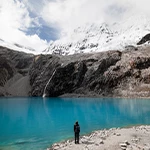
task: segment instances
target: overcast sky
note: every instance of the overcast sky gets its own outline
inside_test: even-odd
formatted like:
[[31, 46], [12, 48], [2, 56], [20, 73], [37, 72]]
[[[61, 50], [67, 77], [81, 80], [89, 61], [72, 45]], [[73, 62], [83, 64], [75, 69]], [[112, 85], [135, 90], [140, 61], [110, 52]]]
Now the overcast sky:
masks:
[[0, 38], [7, 41], [20, 44], [41, 50], [46, 48], [50, 40], [54, 40], [59, 38], [61, 31], [66, 31], [74, 28], [89, 22], [91, 23], [96, 22], [106, 22], [111, 23], [116, 21], [118, 22], [123, 20], [133, 15], [138, 15], [142, 13], [150, 16], [150, 11], [149, 7], [150, 1], [148, 0], [0, 0]]

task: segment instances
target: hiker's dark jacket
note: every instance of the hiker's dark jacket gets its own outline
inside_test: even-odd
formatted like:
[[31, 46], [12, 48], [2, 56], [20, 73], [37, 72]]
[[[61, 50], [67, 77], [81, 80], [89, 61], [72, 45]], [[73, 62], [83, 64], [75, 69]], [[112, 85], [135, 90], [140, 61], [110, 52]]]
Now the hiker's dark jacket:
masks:
[[75, 124], [74, 127], [74, 131], [75, 133], [79, 133], [80, 132], [80, 128], [79, 124]]

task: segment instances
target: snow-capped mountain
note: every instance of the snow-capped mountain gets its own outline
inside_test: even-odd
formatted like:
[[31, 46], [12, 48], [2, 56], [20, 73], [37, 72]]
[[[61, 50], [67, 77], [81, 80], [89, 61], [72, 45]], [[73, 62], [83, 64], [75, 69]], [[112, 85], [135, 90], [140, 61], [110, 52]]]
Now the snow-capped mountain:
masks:
[[138, 15], [140, 16], [133, 15], [133, 16], [121, 22], [116, 22], [112, 24], [102, 23], [89, 23], [85, 25], [79, 27], [71, 31], [65, 33], [60, 39], [54, 41], [50, 41], [48, 48], [38, 51], [35, 49], [31, 48], [27, 46], [23, 46], [19, 44], [4, 41], [3, 39], [0, 39], [0, 46], [6, 47], [14, 50], [21, 51], [28, 53], [39, 54], [50, 54], [55, 53], [53, 54], [68, 55], [78, 53], [84, 53], [95, 52], [111, 50], [123, 50], [124, 48], [125, 47], [129, 45], [136, 46], [136, 45], [142, 37], [149, 33], [150, 33], [150, 20], [147, 16], [143, 15]]
[[101, 51], [114, 50], [118, 49], [120, 50], [124, 48], [126, 46], [131, 45], [135, 46], [138, 41], [145, 35], [149, 33], [150, 33], [150, 23], [149, 25], [150, 20], [145, 16], [143, 15], [139, 15], [141, 16], [134, 16], [129, 18], [125, 21], [123, 21], [119, 23], [108, 24], [104, 23], [98, 24], [87, 24], [84, 26], [79, 27], [75, 29], [71, 32], [66, 33], [66, 35], [62, 37], [58, 40], [50, 42], [50, 44], [48, 48], [43, 51], [43, 53], [54, 53], [63, 55], [67, 55], [77, 53], [96, 52]]

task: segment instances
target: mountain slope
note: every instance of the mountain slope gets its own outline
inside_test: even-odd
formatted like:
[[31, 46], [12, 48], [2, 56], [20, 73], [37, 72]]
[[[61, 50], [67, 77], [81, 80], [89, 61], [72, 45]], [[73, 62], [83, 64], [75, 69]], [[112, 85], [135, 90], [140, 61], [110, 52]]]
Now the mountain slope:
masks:
[[146, 48], [140, 47], [136, 50], [111, 51], [95, 53], [82, 54], [78, 54], [66, 56], [54, 55], [37, 55], [37, 56], [15, 51], [2, 47], [0, 47], [0, 69], [1, 67], [0, 76], [0, 96], [41, 96], [45, 95], [50, 97], [65, 96], [89, 96], [93, 97], [94, 96], [98, 97], [103, 96], [110, 97], [108, 96], [121, 97], [150, 97], [150, 52], [150, 46]]
[[31, 91], [31, 96], [46, 96], [50, 97], [65, 96], [78, 96], [83, 96], [90, 97], [88, 96], [105, 97], [150, 97], [150, 61], [150, 47], [145, 48], [139, 47], [137, 51], [133, 50], [113, 51], [100, 52], [98, 53], [78, 54], [66, 56], [54, 55], [41, 55], [37, 57], [32, 66], [29, 72], [30, 77]]
[[16, 51], [0, 46], [0, 96], [28, 96], [28, 92], [30, 91], [30, 86], [28, 72], [33, 61], [34, 57], [34, 55]]
[[58, 40], [51, 42], [50, 43], [49, 47], [42, 52], [48, 54], [55, 53], [53, 54], [68, 55], [78, 53], [96, 52], [103, 51], [119, 49], [121, 50], [125, 47], [129, 45], [137, 46], [136, 45], [136, 44], [142, 37], [150, 32], [150, 23], [149, 25], [150, 20], [145, 16], [141, 15], [142, 16], [133, 16], [129, 18], [125, 21], [124, 22], [116, 23], [110, 25], [105, 23], [97, 24], [86, 24], [85, 26], [79, 27], [70, 32], [67, 33]]

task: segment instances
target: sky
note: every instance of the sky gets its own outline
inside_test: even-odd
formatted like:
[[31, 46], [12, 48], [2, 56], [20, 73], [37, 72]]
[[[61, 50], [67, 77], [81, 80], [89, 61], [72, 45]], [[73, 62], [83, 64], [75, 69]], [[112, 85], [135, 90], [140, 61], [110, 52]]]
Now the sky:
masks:
[[130, 17], [132, 15], [137, 15], [141, 13], [145, 14], [149, 16], [150, 12], [149, 6], [150, 2], [149, 0], [90, 0], [0, 0], [0, 39], [10, 42], [15, 43], [33, 48], [37, 50], [44, 50], [48, 46], [50, 41], [53, 40], [59, 39], [63, 33], [69, 32], [71, 30], [79, 26], [83, 25], [87, 23], [104, 22], [110, 23], [110, 24], [117, 21], [118, 22]]

